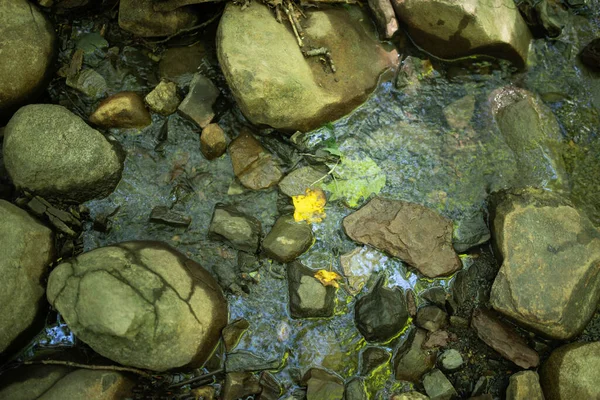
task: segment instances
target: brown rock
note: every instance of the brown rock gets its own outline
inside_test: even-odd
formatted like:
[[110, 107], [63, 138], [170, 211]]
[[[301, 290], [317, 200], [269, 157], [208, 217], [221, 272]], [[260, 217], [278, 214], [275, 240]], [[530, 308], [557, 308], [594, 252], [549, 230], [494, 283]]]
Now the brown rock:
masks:
[[344, 218], [343, 225], [346, 234], [352, 239], [358, 242], [371, 245], [401, 259], [415, 268], [422, 274], [431, 278], [450, 275], [460, 269], [462, 265], [452, 246], [452, 221], [421, 205], [401, 201], [375, 198], [359, 210]]
[[449, 342], [454, 341], [457, 339], [455, 335], [443, 330], [439, 330], [427, 333], [427, 337], [425, 341], [422, 345], [422, 349], [431, 349], [443, 347], [447, 346]]
[[177, 85], [173, 82], [162, 81], [145, 97], [145, 101], [151, 111], [166, 116], [174, 113], [177, 109], [181, 101], [177, 93]]
[[133, 92], [121, 92], [109, 97], [101, 102], [89, 119], [91, 123], [106, 128], [142, 128], [151, 124], [152, 122], [150, 114], [146, 109], [142, 98], [137, 94]]
[[517, 334], [513, 328], [497, 319], [492, 312], [480, 309], [476, 309], [473, 313], [471, 324], [477, 333], [479, 338], [507, 359], [519, 366], [526, 369], [539, 366], [539, 356], [533, 349], [529, 348], [523, 338]]
[[421, 329], [415, 328], [407, 336], [400, 345], [393, 360], [395, 372], [395, 378], [399, 380], [406, 380], [414, 383], [418, 383], [423, 375], [428, 371], [434, 367], [437, 355], [437, 350], [423, 349], [422, 346], [426, 338], [426, 331]]
[[380, 32], [385, 39], [390, 39], [398, 29], [398, 23], [390, 0], [368, 0], [369, 6], [374, 16]]
[[186, 7], [179, 8], [171, 12], [158, 12], [153, 9], [153, 0], [121, 0], [119, 11], [119, 27], [138, 36], [147, 37], [166, 36], [174, 34], [185, 28], [189, 28], [195, 25], [198, 19], [196, 14]]
[[225, 347], [226, 352], [230, 352], [233, 350], [249, 327], [249, 322], [244, 319], [238, 319], [233, 322], [227, 325], [222, 331], [222, 336]]
[[196, 73], [206, 52], [204, 45], [200, 42], [190, 46], [180, 47], [172, 47], [168, 49], [162, 54], [160, 63], [159, 64], [159, 74], [162, 79], [166, 79], [178, 81], [183, 75], [192, 75]]
[[269, 188], [277, 184], [283, 175], [272, 155], [263, 148], [259, 141], [254, 138], [250, 133], [243, 132], [229, 144], [229, 151], [233, 166], [234, 173], [243, 185], [250, 189], [257, 190]]
[[208, 160], [212, 160], [221, 156], [227, 151], [227, 139], [224, 132], [220, 126], [215, 123], [211, 123], [204, 128], [200, 138], [201, 146], [201, 150], [203, 154]]

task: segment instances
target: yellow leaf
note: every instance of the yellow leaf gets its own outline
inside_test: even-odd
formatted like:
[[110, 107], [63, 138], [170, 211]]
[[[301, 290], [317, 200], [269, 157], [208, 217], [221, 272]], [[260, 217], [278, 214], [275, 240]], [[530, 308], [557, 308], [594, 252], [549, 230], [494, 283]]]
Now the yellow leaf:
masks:
[[329, 271], [322, 269], [315, 273], [314, 277], [318, 280], [325, 286], [332, 286], [339, 289], [339, 285], [338, 281], [342, 280], [342, 276], [333, 271]]
[[309, 189], [306, 189], [306, 195], [292, 196], [294, 207], [295, 207], [294, 218], [296, 222], [305, 221], [310, 223], [321, 222], [325, 215], [324, 209], [326, 202], [326, 198], [325, 193], [319, 188], [313, 190]]

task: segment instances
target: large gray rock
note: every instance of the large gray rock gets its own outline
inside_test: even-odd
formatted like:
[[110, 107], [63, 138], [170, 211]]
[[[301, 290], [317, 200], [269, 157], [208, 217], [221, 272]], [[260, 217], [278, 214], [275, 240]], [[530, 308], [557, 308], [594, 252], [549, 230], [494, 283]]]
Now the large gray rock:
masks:
[[121, 0], [119, 10], [119, 26], [123, 29], [136, 35], [144, 37], [151, 37], [172, 35], [184, 29], [194, 26], [198, 19], [196, 14], [186, 6], [172, 11], [165, 12], [155, 11], [153, 4], [153, 0]]
[[43, 305], [45, 288], [41, 280], [54, 257], [54, 236], [51, 230], [40, 223], [25, 211], [1, 199], [0, 202], [0, 274], [2, 278], [0, 282], [0, 354], [4, 352], [19, 335], [34, 323], [40, 309], [40, 301]]
[[600, 341], [591, 343], [574, 343], [563, 346], [553, 351], [551, 355], [543, 365], [540, 374], [540, 380], [544, 394], [546, 400], [600, 399], [600, 385], [598, 385], [598, 373], [600, 369]]
[[161, 242], [126, 242], [87, 252], [56, 267], [50, 275], [47, 292], [48, 300], [61, 314], [72, 331], [98, 353], [121, 364], [158, 371], [179, 367], [197, 367], [203, 364], [212, 353], [228, 320], [227, 303], [220, 288], [212, 276], [198, 264]]
[[502, 266], [493, 284], [490, 301], [494, 308], [524, 326], [555, 339], [569, 339], [581, 332], [596, 310], [600, 296], [600, 277], [598, 266], [600, 259], [600, 233], [586, 216], [557, 194], [537, 189], [523, 189], [497, 195], [492, 201], [492, 230], [495, 245], [501, 258]]
[[542, 184], [549, 185], [556, 189], [563, 189], [567, 187], [567, 180], [566, 171], [562, 155], [562, 135], [560, 126], [552, 110], [533, 94], [523, 89], [511, 86], [507, 86], [496, 90], [490, 95], [490, 102], [494, 118], [507, 144], [515, 155], [519, 173], [517, 182], [521, 185], [538, 186]]
[[532, 36], [526, 24], [512, 0], [465, 0], [461, 1], [447, 0], [392, 0], [392, 4], [401, 23], [403, 23], [416, 44], [435, 55], [444, 58], [456, 58], [476, 54], [485, 54], [510, 60], [520, 67], [524, 67], [527, 61], [529, 46]]
[[5, 166], [15, 186], [44, 196], [61, 198], [61, 200], [82, 202], [93, 198], [106, 196], [112, 192], [120, 180], [123, 164], [114, 144], [110, 142], [99, 132], [86, 125], [83, 120], [62, 106], [45, 104], [43, 105], [30, 105], [23, 107], [14, 115], [5, 129], [3, 151]]
[[317, 271], [311, 269], [296, 261], [287, 266], [290, 313], [293, 318], [328, 317], [332, 317], [334, 313], [335, 303], [335, 296], [336, 290], [334, 286], [324, 286], [319, 280], [314, 277]]
[[7, 376], [3, 376], [5, 384], [0, 393], [0, 399], [27, 400], [55, 400], [78, 399], [103, 400], [117, 400], [133, 397], [133, 389], [135, 382], [130, 378], [116, 371], [91, 370], [87, 369], [73, 369], [61, 366], [30, 366], [20, 368], [11, 372]]
[[5, 117], [17, 107], [42, 90], [45, 81], [49, 74], [55, 49], [55, 37], [53, 27], [40, 11], [29, 0], [3, 0], [0, 4], [0, 50], [2, 61], [0, 65], [0, 118]]
[[327, 47], [331, 53], [337, 73], [324, 68], [318, 57], [304, 57], [288, 24], [279, 24], [268, 7], [258, 2], [254, 2], [244, 9], [233, 3], [228, 4], [221, 19], [217, 35], [218, 57], [225, 77], [242, 111], [251, 122], [293, 132], [297, 130], [307, 131], [344, 115], [361, 103], [376, 86], [379, 75], [387, 68], [397, 64], [398, 58], [396, 51], [387, 51], [376, 41], [376, 33], [368, 22], [369, 18], [358, 6], [350, 6], [346, 9], [306, 10], [307, 19], [302, 21], [306, 37], [314, 48]]
[[431, 278], [450, 275], [460, 269], [462, 265], [452, 246], [452, 221], [421, 205], [401, 201], [375, 198], [359, 210], [344, 218], [343, 227], [347, 235], [355, 241], [373, 246], [405, 261], [424, 275]]

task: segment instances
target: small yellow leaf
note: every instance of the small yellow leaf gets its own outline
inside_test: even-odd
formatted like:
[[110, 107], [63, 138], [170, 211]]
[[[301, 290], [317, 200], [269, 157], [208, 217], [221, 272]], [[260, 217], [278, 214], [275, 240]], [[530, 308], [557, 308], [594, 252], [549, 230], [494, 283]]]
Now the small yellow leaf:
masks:
[[315, 273], [314, 277], [318, 280], [325, 286], [332, 286], [339, 289], [339, 284], [337, 281], [342, 281], [342, 276], [333, 271], [329, 271], [322, 269]]
[[305, 221], [310, 223], [321, 222], [325, 215], [324, 209], [326, 202], [326, 194], [319, 188], [312, 190], [310, 189], [306, 189], [306, 195], [292, 196], [294, 207], [295, 207], [294, 218], [296, 222]]

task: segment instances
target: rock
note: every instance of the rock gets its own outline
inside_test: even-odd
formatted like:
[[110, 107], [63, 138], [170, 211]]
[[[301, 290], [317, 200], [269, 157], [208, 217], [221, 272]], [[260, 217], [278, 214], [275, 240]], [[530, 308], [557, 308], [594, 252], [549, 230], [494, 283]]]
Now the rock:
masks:
[[[429, 209], [420, 205], [401, 201], [378, 198], [374, 198], [359, 210], [344, 218], [343, 225], [346, 234], [352, 239], [361, 243], [371, 245], [403, 260], [415, 268], [422, 274], [431, 278], [450, 275], [463, 267], [452, 247], [452, 222]], [[418, 225], [413, 221], [419, 221]]]
[[25, 211], [4, 200], [0, 200], [0, 263], [2, 278], [0, 285], [0, 354], [10, 351], [12, 343], [31, 326], [41, 328], [43, 322], [36, 324], [36, 319], [43, 309], [45, 288], [42, 280], [45, 276], [48, 267], [54, 259], [55, 252], [54, 245], [54, 236], [52, 231], [33, 218]]
[[425, 342], [420, 346], [424, 349], [436, 349], [442, 347], [446, 347], [450, 341], [457, 341], [456, 337], [448, 332], [443, 330], [436, 330], [438, 331], [428, 332]]
[[223, 400], [237, 400], [241, 398], [245, 398], [248, 396], [260, 393], [262, 390], [257, 377], [251, 373], [245, 372], [233, 372], [227, 374], [225, 380], [222, 397]]
[[369, 400], [369, 397], [366, 391], [365, 383], [362, 378], [352, 378], [347, 384], [345, 390], [343, 400]]
[[53, 400], [78, 399], [109, 400], [116, 400], [133, 397], [134, 380], [116, 371], [109, 371], [82, 369], [75, 369], [59, 366], [36, 366], [21, 367], [3, 376], [4, 386], [0, 391], [0, 398], [9, 399], [32, 400], [36, 399]]
[[215, 115], [212, 107], [220, 93], [217, 87], [213, 84], [211, 80], [198, 73], [196, 73], [191, 81], [189, 91], [187, 95], [178, 107], [178, 111], [182, 116], [195, 123], [201, 128], [205, 128], [211, 122]]
[[0, 8], [0, 18], [3, 22], [0, 27], [0, 49], [2, 49], [2, 60], [0, 67], [0, 120], [7, 118], [21, 105], [41, 93], [46, 82], [51, 76], [50, 67], [52, 63], [55, 50], [55, 36], [53, 27], [41, 12], [27, 0], [1, 1]]
[[249, 327], [249, 322], [244, 319], [238, 319], [225, 327], [222, 332], [222, 336], [225, 349], [227, 353], [231, 352], [237, 345], [242, 337]]
[[314, 277], [317, 271], [309, 268], [296, 261], [287, 266], [290, 314], [292, 318], [328, 318], [334, 315], [336, 287], [332, 286], [324, 286], [319, 280]]
[[562, 32], [563, 27], [568, 23], [569, 18], [569, 14], [563, 5], [553, 0], [549, 0], [538, 1], [526, 0], [517, 4], [518, 8], [535, 37], [543, 38], [548, 37], [553, 38], [557, 38]]
[[348, 281], [348, 290], [353, 295], [359, 294], [367, 281], [385, 256], [384, 254], [367, 246], [357, 247], [353, 250], [340, 256], [340, 264], [344, 273], [344, 274]]
[[356, 6], [350, 6], [346, 9], [306, 10], [307, 19], [302, 21], [305, 34], [314, 48], [325, 47], [330, 50], [337, 73], [331, 73], [330, 68], [324, 69], [318, 57], [304, 57], [290, 28], [274, 19], [269, 8], [259, 3], [253, 3], [243, 10], [232, 4], [227, 5], [221, 19], [217, 34], [217, 53], [222, 70], [235, 98], [245, 116], [256, 125], [264, 125], [290, 132], [311, 130], [345, 115], [362, 102], [376, 86], [379, 75], [386, 69], [398, 64], [398, 56], [395, 50], [386, 51], [376, 40], [376, 32], [366, 22], [371, 18]]
[[326, 180], [322, 178], [327, 174], [327, 171], [323, 172], [309, 166], [297, 168], [284, 177], [279, 183], [279, 190], [288, 196], [293, 197], [291, 196], [306, 195], [306, 189], [314, 190], [319, 187], [313, 184], [318, 181], [322, 182]]
[[467, 213], [458, 220], [453, 233], [453, 246], [456, 252], [463, 253], [472, 248], [487, 242], [491, 236], [490, 231], [485, 221], [483, 211], [481, 210], [476, 210]]
[[475, 111], [475, 96], [471, 94], [454, 101], [443, 109], [444, 115], [449, 126], [453, 129], [460, 130], [468, 127]]
[[282, 359], [266, 360], [264, 358], [260, 357], [249, 351], [236, 351], [236, 352], [227, 354], [225, 362], [225, 371], [230, 372], [250, 372], [266, 370], [277, 370], [281, 368], [284, 362]]
[[263, 249], [268, 257], [282, 263], [287, 263], [292, 261], [309, 249], [314, 240], [311, 225], [305, 222], [295, 222], [292, 215], [286, 215], [279, 218], [265, 238], [263, 242]]
[[99, 132], [91, 128], [82, 120], [62, 106], [45, 104], [24, 106], [13, 116], [5, 130], [3, 149], [4, 161], [7, 171], [16, 187], [49, 197], [57, 197], [65, 201], [82, 202], [93, 198], [104, 197], [113, 191], [120, 179], [123, 164], [113, 145]]
[[145, 101], [150, 110], [161, 115], [166, 116], [170, 115], [177, 111], [177, 109], [181, 101], [177, 93], [177, 87], [176, 83], [163, 80], [145, 97]]
[[387, 364], [391, 357], [390, 353], [386, 350], [384, 348], [372, 346], [367, 346], [362, 352], [360, 358], [360, 374], [366, 376], [370, 374], [379, 367], [385, 364]]
[[516, 332], [513, 328], [497, 319], [491, 312], [480, 309], [476, 309], [473, 313], [471, 325], [480, 339], [507, 359], [524, 369], [535, 367], [539, 366], [539, 357], [537, 353], [526, 344], [524, 340]]
[[342, 399], [344, 394], [344, 382], [339, 376], [319, 368], [310, 368], [304, 376], [302, 380], [305, 382], [307, 387], [306, 400], [323, 400]]
[[229, 147], [229, 151], [235, 175], [245, 187], [254, 190], [267, 189], [277, 184], [281, 179], [283, 175], [277, 163], [271, 154], [266, 151], [259, 141], [254, 138], [250, 133], [243, 132], [230, 143]]
[[423, 375], [434, 367], [437, 355], [437, 350], [425, 350], [421, 348], [426, 338], [426, 331], [418, 328], [414, 328], [409, 333], [405, 339], [401, 343], [393, 359], [396, 380], [403, 380], [418, 384]]
[[172, 11], [177, 9], [188, 5], [199, 4], [210, 2], [209, 0], [155, 0], [153, 6], [154, 10], [164, 12]]
[[439, 57], [449, 59], [462, 57], [475, 54], [485, 54], [510, 60], [519, 68], [524, 68], [527, 62], [529, 46], [532, 36], [524, 20], [511, 0], [493, 0], [485, 3], [480, 0], [469, 0], [458, 2], [450, 0], [392, 0], [392, 4], [399, 19], [405, 26], [413, 41], [427, 51]]
[[212, 160], [221, 156], [227, 151], [227, 139], [223, 130], [217, 123], [211, 123], [205, 127], [202, 131], [200, 139], [201, 145], [201, 150], [206, 159]]
[[431, 83], [432, 79], [440, 76], [440, 74], [434, 69], [430, 59], [420, 59], [414, 56], [407, 56], [402, 62], [396, 80], [395, 84], [397, 88], [402, 90], [403, 93], [411, 96], [415, 96], [420, 92], [421, 86], [421, 81], [425, 81]]
[[444, 287], [439, 286], [435, 286], [427, 289], [421, 292], [420, 295], [421, 298], [426, 301], [430, 304], [436, 305], [441, 308], [446, 308], [446, 302], [449, 296]]
[[595, 70], [600, 71], [600, 38], [596, 38], [586, 45], [581, 51], [579, 56], [582, 62], [587, 66]]
[[459, 395], [458, 394], [450, 382], [440, 370], [435, 369], [429, 373], [424, 376], [423, 381], [423, 385], [427, 394], [431, 400], [449, 400]]
[[431, 332], [436, 331], [446, 326], [448, 322], [448, 315], [443, 310], [436, 306], [425, 306], [418, 309], [417, 315], [415, 323], [418, 326], [427, 330]]
[[75, 75], [67, 77], [66, 82], [67, 85], [79, 91], [92, 99], [98, 99], [104, 97], [109, 89], [105, 78], [93, 69], [84, 69]]
[[408, 314], [405, 296], [402, 290], [398, 288], [392, 289], [384, 287], [384, 279], [379, 277], [379, 280], [373, 289], [367, 294], [361, 297], [355, 304], [355, 322], [358, 330], [365, 338], [369, 342], [387, 342], [398, 334], [406, 325], [408, 318]]
[[382, 37], [389, 40], [399, 28], [397, 20], [391, 2], [388, 0], [368, 0], [368, 4], [372, 12]]
[[494, 308], [520, 324], [552, 338], [564, 340], [574, 337], [582, 331], [596, 310], [600, 296], [600, 277], [597, 266], [600, 260], [600, 233], [583, 213], [574, 208], [572, 204], [555, 193], [534, 189], [524, 189], [500, 194], [493, 199], [491, 221], [495, 245], [501, 258], [502, 266], [493, 284], [490, 301]]
[[175, 227], [188, 227], [191, 223], [191, 218], [180, 213], [176, 211], [171, 210], [165, 206], [155, 206], [152, 211], [149, 220], [154, 223], [159, 223]]
[[89, 119], [91, 123], [104, 128], [121, 128], [125, 129], [132, 128], [144, 128], [152, 123], [151, 117], [149, 113], [146, 109], [142, 99], [136, 92], [121, 92], [109, 97], [100, 103]]
[[260, 221], [255, 218], [240, 212], [232, 206], [221, 204], [216, 204], [208, 233], [209, 238], [222, 241], [237, 249], [251, 253], [257, 253], [262, 230]]
[[600, 387], [598, 383], [598, 371], [600, 371], [600, 342], [593, 342], [589, 343], [573, 343], [565, 345], [553, 351], [541, 368], [540, 380], [546, 400], [596, 399], [600, 398]]
[[58, 310], [74, 334], [99, 354], [123, 365], [159, 371], [180, 367], [194, 368], [203, 364], [213, 351], [219, 340], [221, 331], [227, 323], [228, 314], [227, 303], [220, 288], [210, 274], [199, 265], [161, 242], [123, 242], [122, 243], [92, 250], [57, 266], [49, 276], [47, 296], [52, 306]]
[[429, 400], [429, 397], [415, 391], [412, 391], [408, 392], [397, 395], [392, 396], [391, 400]]
[[[507, 144], [515, 155], [519, 172], [518, 180], [521, 185], [541, 186], [549, 184], [558, 189], [568, 187], [568, 180], [562, 154], [562, 133], [558, 122], [551, 109], [531, 93], [525, 90], [511, 86], [507, 86], [496, 90], [490, 96], [490, 102], [495, 120]], [[522, 134], [527, 131], [527, 135]]]
[[203, 42], [199, 42], [190, 46], [180, 47], [170, 47], [162, 54], [159, 66], [159, 74], [162, 79], [167, 79], [176, 82], [182, 87], [187, 86], [192, 78], [192, 75], [196, 73], [206, 52]]
[[257, 400], [279, 400], [283, 390], [281, 385], [277, 379], [269, 372], [263, 371], [260, 376], [259, 382], [262, 388], [262, 390]]
[[443, 370], [447, 372], [453, 372], [457, 370], [462, 366], [464, 362], [460, 352], [454, 349], [445, 350], [441, 355], [439, 359], [440, 364]]
[[509, 381], [509, 385], [506, 392], [506, 400], [544, 400], [545, 398], [540, 385], [538, 374], [534, 371], [522, 371], [512, 375]]
[[120, 0], [118, 24], [122, 29], [138, 36], [147, 37], [167, 36], [172, 35], [184, 29], [194, 26], [198, 20], [197, 15], [190, 9], [185, 7], [169, 12], [158, 12], [153, 9], [153, 0]]

